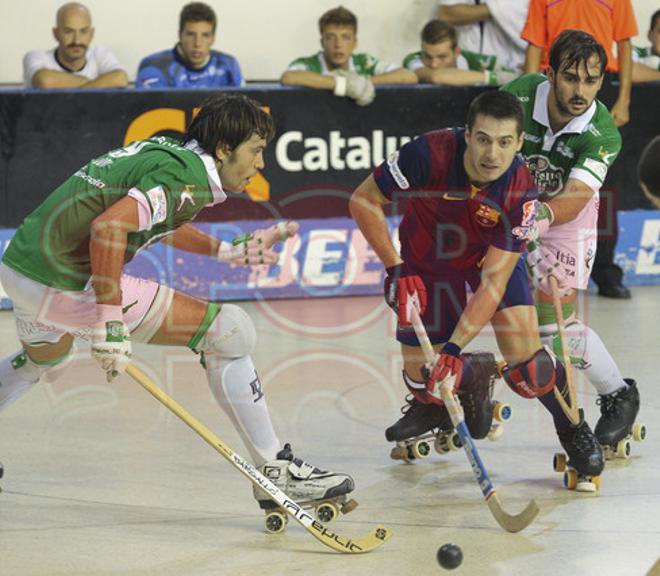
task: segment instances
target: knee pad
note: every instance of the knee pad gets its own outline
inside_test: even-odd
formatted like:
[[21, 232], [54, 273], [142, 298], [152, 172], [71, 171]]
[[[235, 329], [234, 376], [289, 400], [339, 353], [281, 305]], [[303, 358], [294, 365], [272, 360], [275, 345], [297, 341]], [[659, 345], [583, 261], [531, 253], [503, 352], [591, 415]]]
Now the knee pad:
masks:
[[216, 354], [224, 358], [239, 358], [251, 354], [256, 344], [256, 332], [253, 322], [245, 311], [238, 306], [231, 304], [223, 304], [215, 316], [208, 325], [205, 332], [193, 349], [204, 354]]
[[502, 374], [504, 380], [514, 392], [525, 398], [531, 398], [543, 396], [549, 392], [556, 386], [562, 391], [566, 379], [563, 365], [558, 361], [548, 348], [544, 347], [536, 352], [530, 359], [515, 366], [505, 368]]
[[[574, 317], [567, 318], [565, 329], [566, 340], [570, 361], [577, 369], [584, 370], [591, 366], [591, 362], [588, 356], [587, 348], [588, 344], [589, 328], [578, 319]], [[540, 326], [541, 341], [552, 350], [556, 356], [561, 357], [563, 353], [561, 341], [558, 330], [558, 326], [555, 324]]]

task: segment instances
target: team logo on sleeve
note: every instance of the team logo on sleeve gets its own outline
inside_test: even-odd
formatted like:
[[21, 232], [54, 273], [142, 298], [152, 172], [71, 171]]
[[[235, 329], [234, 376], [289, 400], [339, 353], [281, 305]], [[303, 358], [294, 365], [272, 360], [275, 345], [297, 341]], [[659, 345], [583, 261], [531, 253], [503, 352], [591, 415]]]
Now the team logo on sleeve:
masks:
[[602, 146], [600, 146], [598, 153], [599, 157], [603, 160], [603, 162], [609, 166], [612, 162], [617, 153], [616, 152], [608, 153], [606, 149]]
[[594, 174], [600, 181], [604, 180], [607, 174], [608, 167], [605, 163], [595, 160], [591, 158], [587, 158], [583, 164], [584, 168], [585, 168]]
[[497, 225], [499, 221], [500, 212], [493, 208], [488, 206], [488, 205], [481, 203], [475, 213], [475, 218], [477, 222], [481, 225], [485, 227], [493, 227]]
[[387, 164], [391, 175], [400, 189], [408, 189], [410, 185], [407, 179], [402, 172], [398, 164], [399, 151], [395, 151], [388, 156], [387, 160]]
[[167, 201], [164, 190], [160, 185], [147, 191], [146, 194], [152, 207], [152, 225], [165, 221], [167, 214]]

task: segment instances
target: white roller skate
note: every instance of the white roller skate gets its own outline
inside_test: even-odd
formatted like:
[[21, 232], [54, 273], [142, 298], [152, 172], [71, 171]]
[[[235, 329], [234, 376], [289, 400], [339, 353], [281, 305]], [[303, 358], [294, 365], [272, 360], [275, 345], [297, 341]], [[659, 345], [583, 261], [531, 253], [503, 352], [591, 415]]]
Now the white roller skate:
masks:
[[[358, 506], [355, 500], [347, 499], [347, 495], [354, 490], [354, 480], [347, 474], [321, 470], [293, 456], [290, 444], [287, 443], [277, 455], [277, 459], [267, 462], [260, 467], [260, 472], [293, 500], [304, 508], [313, 509], [318, 520], [323, 523], [329, 523], [338, 517], [340, 512], [346, 514]], [[260, 506], [266, 513], [265, 524], [266, 531], [270, 533], [282, 532], [289, 518], [263, 490], [254, 487], [254, 495]]]

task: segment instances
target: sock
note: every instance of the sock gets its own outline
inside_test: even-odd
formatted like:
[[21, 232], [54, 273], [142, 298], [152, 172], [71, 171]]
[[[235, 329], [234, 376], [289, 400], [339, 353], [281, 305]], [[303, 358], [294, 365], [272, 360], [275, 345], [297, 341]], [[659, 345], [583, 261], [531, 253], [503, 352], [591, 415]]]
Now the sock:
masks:
[[217, 402], [230, 419], [244, 442], [256, 466], [275, 459], [282, 446], [274, 431], [262, 387], [250, 356], [230, 359], [222, 358], [214, 354], [208, 354], [204, 357], [209, 385]]
[[21, 350], [0, 361], [0, 411], [3, 410], [29, 390], [39, 379], [39, 370], [37, 366], [32, 363], [23, 350]]

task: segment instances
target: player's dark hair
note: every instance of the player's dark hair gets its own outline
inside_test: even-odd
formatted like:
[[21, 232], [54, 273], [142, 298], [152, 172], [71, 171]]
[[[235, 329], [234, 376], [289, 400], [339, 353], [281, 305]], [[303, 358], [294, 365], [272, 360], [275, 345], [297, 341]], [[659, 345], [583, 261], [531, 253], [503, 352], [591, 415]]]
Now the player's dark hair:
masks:
[[660, 9], [659, 9], [655, 11], [651, 17], [649, 30], [653, 30], [655, 28], [656, 20], [660, 18]]
[[199, 112], [191, 122], [183, 138], [183, 144], [195, 139], [205, 152], [214, 157], [218, 144], [223, 144], [231, 151], [256, 134], [268, 141], [273, 138], [275, 130], [272, 118], [268, 113], [261, 109], [260, 104], [244, 95], [228, 94], [214, 96], [204, 101]]
[[473, 100], [469, 108], [466, 122], [468, 130], [472, 130], [478, 115], [493, 117], [498, 120], [513, 119], [516, 123], [517, 134], [520, 135], [523, 130], [523, 110], [518, 98], [507, 92], [493, 90], [482, 93]]
[[450, 40], [453, 48], [457, 47], [457, 37], [455, 27], [444, 21], [435, 19], [428, 22], [423, 28], [421, 32], [421, 39], [423, 43], [435, 45]]
[[650, 194], [660, 199], [660, 136], [656, 136], [645, 148], [640, 159], [638, 167], [638, 173], [640, 182], [644, 184]]
[[328, 25], [345, 26], [353, 28], [354, 33], [357, 33], [357, 18], [352, 12], [342, 6], [340, 6], [324, 13], [319, 20], [319, 28], [322, 35], [325, 27]]
[[569, 69], [584, 64], [588, 71], [587, 63], [595, 55], [598, 57], [600, 65], [600, 72], [599, 77], [604, 75], [608, 60], [606, 52], [600, 43], [598, 43], [594, 37], [584, 31], [571, 29], [562, 31], [552, 45], [549, 52], [549, 66], [557, 73], [561, 70]]
[[201, 2], [192, 2], [185, 5], [181, 11], [179, 22], [179, 34], [181, 34], [187, 22], [208, 22], [212, 24], [214, 34], [215, 32], [217, 21], [215, 11], [208, 5]]

